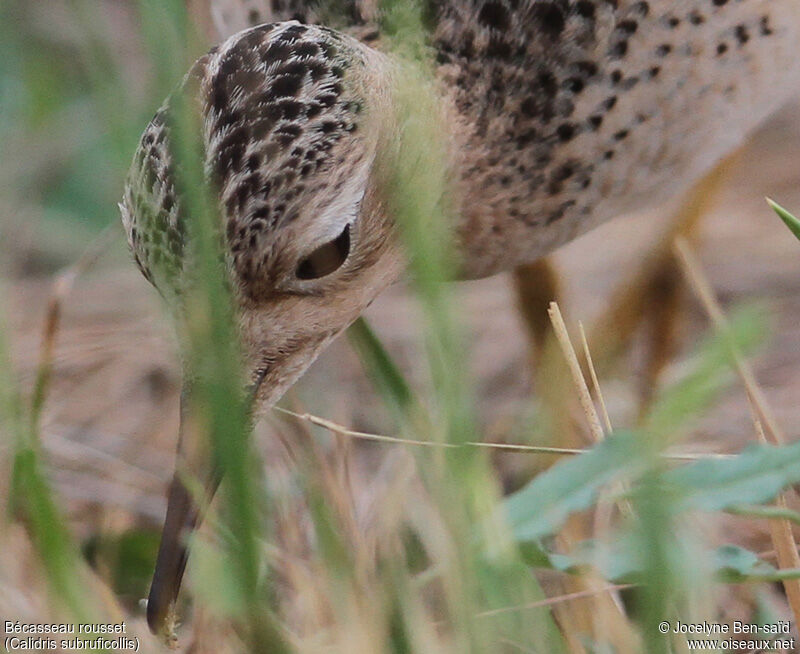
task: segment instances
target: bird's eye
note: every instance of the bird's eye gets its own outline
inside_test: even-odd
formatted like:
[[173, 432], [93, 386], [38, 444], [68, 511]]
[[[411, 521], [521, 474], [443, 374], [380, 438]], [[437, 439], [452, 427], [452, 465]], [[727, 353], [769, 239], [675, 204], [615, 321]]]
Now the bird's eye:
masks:
[[299, 263], [296, 270], [297, 278], [303, 280], [313, 280], [329, 275], [339, 268], [347, 259], [350, 249], [350, 225], [348, 224], [336, 239], [325, 244], [316, 249]]

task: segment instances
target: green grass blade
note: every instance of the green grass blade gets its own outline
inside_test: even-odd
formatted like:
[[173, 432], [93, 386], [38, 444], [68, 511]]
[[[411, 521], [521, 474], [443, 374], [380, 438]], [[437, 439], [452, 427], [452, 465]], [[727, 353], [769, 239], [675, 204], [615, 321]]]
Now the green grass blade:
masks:
[[736, 310], [731, 317], [729, 331], [724, 335], [712, 334], [698, 347], [692, 362], [692, 367], [682, 379], [662, 392], [655, 401], [645, 420], [643, 431], [659, 438], [675, 440], [691, 421], [704, 413], [734, 378], [731, 368], [731, 351], [747, 354], [752, 352], [764, 341], [766, 332], [761, 312], [755, 307], [745, 307]]
[[378, 338], [365, 318], [361, 317], [347, 330], [347, 335], [351, 344], [356, 351], [368, 375], [378, 386], [388, 404], [394, 407], [403, 415], [408, 416], [412, 408], [419, 404], [414, 396], [410, 386], [400, 369]]
[[83, 565], [71, 535], [62, 518], [62, 514], [53, 497], [52, 492], [42, 472], [40, 456], [39, 436], [33, 416], [26, 410], [29, 405], [23, 401], [17, 382], [13, 374], [4, 317], [0, 314], [0, 427], [15, 442], [7, 444], [12, 457], [10, 492], [8, 509], [11, 519], [20, 521], [25, 527], [46, 574], [50, 588], [76, 618], [88, 619], [89, 604], [78, 574]]
[[800, 219], [797, 218], [784, 208], [772, 200], [768, 198], [766, 200], [769, 205], [783, 221], [792, 233], [800, 240]]

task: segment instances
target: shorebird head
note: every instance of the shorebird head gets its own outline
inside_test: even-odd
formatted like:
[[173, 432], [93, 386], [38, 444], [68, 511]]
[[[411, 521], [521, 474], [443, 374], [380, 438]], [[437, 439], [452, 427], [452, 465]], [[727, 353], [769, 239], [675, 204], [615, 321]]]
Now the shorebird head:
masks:
[[[391, 120], [389, 74], [386, 59], [376, 51], [330, 29], [293, 23], [264, 24], [237, 34], [196, 62], [179, 91], [199, 113], [205, 176], [219, 226], [230, 284], [238, 309], [238, 323], [248, 375], [258, 383], [257, 408], [273, 404], [334, 337], [348, 326], [400, 270], [400, 259], [378, 178], [378, 156], [387, 120]], [[168, 99], [145, 130], [129, 176], [121, 208], [130, 245], [139, 268], [172, 304], [180, 305], [180, 297], [189, 281], [187, 248], [190, 220], [175, 179], [177, 163], [171, 148], [171, 104]]]
[[[195, 63], [180, 88], [157, 113], [141, 137], [120, 207], [129, 242], [138, 266], [174, 309], [181, 312], [181, 299], [192, 284], [192, 220], [183, 164], [176, 155], [175, 105], [196, 112], [203, 171], [201, 182], [215, 218], [229, 285], [235, 302], [246, 376], [242, 384], [256, 388], [254, 412], [271, 406], [337, 334], [344, 330], [401, 270], [401, 258], [381, 186], [381, 153], [391, 132], [391, 75], [385, 57], [354, 40], [325, 28], [289, 23], [262, 25], [235, 35]], [[198, 521], [198, 509], [178, 476], [170, 488], [167, 516], [148, 606], [148, 620], [153, 631], [161, 631], [178, 592], [186, 560], [185, 533]], [[209, 493], [217, 486], [210, 475]]]

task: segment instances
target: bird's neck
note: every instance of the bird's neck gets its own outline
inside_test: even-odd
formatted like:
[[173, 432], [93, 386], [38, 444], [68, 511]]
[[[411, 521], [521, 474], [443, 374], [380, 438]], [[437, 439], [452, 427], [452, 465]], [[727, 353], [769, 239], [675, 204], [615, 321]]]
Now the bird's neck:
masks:
[[[435, 133], [422, 143], [425, 148], [440, 147], [442, 166], [445, 172], [442, 178], [445, 201], [441, 205], [453, 231], [459, 279], [474, 279], [486, 277], [506, 271], [542, 256], [573, 236], [552, 230], [534, 229], [534, 220], [526, 222], [519, 208], [528, 205], [528, 210], [544, 214], [553, 209], [540, 194], [526, 193], [516, 179], [513, 187], [509, 180], [508, 167], [514, 165], [505, 150], [509, 143], [485, 139], [479, 132], [472, 115], [458, 107], [453, 89], [440, 80], [434, 85], [435, 101], [425, 108], [432, 116], [430, 124], [435, 125]], [[437, 175], [428, 153], [416, 159], [428, 162], [429, 170], [419, 169], [418, 175]]]

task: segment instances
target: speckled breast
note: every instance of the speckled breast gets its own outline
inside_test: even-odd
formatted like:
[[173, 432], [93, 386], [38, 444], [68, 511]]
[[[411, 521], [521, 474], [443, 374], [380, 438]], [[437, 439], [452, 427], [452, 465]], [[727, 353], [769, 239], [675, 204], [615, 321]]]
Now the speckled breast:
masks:
[[434, 35], [441, 80], [469, 129], [464, 141], [465, 162], [460, 174], [467, 189], [459, 232], [467, 263], [465, 277], [481, 277], [536, 258], [617, 214], [653, 205], [683, 190], [745, 139], [746, 135], [797, 91], [800, 78], [800, 3], [795, 0], [551, 0], [439, 3], [439, 22]]

